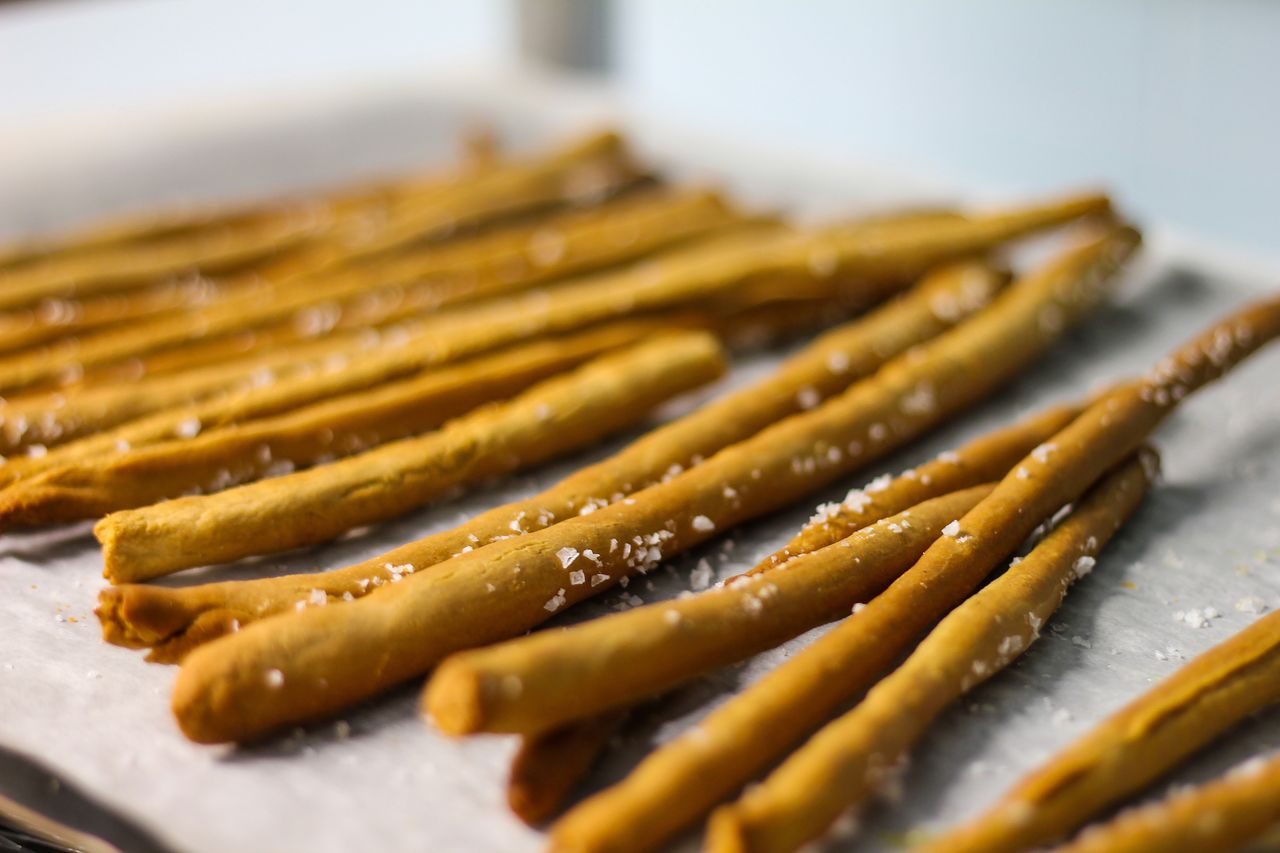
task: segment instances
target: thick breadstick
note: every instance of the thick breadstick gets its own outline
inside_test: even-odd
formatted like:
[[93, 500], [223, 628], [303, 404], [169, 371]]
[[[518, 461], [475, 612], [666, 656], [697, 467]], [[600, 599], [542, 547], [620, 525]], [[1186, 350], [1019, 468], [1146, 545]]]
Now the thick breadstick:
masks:
[[922, 501], [951, 491], [1002, 478], [1017, 461], [1068, 424], [1083, 410], [1080, 405], [1061, 405], [1035, 414], [1010, 426], [993, 431], [891, 479], [885, 477], [850, 492], [843, 502], [822, 505], [808, 524], [785, 546], [762, 560], [752, 571], [763, 571], [841, 540], [872, 522]]
[[[61, 356], [49, 351], [26, 352], [0, 359], [0, 387], [18, 387], [58, 375], [73, 364], [84, 370], [161, 351], [192, 341], [216, 339], [265, 327], [276, 345], [307, 337], [304, 332], [320, 320], [332, 329], [338, 320], [322, 316], [315, 319], [299, 312], [343, 313], [344, 302], [366, 303], [372, 300], [394, 300], [396, 307], [384, 321], [405, 318], [425, 310], [527, 288], [538, 283], [616, 263], [744, 221], [712, 194], [686, 192], [677, 194], [653, 194], [586, 211], [573, 210], [537, 221], [375, 262], [296, 279], [266, 295], [251, 292], [218, 301], [199, 310], [163, 316], [82, 337], [75, 349]], [[185, 365], [209, 360], [209, 356], [192, 361], [189, 353]], [[197, 355], [209, 348], [196, 346]]]
[[1280, 823], [1280, 755], [1251, 759], [1218, 779], [1200, 786], [1176, 790], [1165, 799], [1125, 811], [1111, 821], [1087, 828], [1074, 841], [1053, 849], [1056, 853], [1235, 853], [1261, 840]]
[[[1164, 361], [1152, 377], [1107, 394], [1007, 475], [988, 498], [947, 528], [920, 561], [853, 618], [827, 633], [818, 642], [712, 713], [695, 731], [650, 754], [624, 782], [586, 801], [560, 820], [552, 838], [565, 849], [644, 849], [674, 832], [753, 777], [837, 707], [873, 681], [928, 625], [962, 601], [1000, 560], [1012, 552], [1040, 521], [1084, 492], [1101, 474], [1134, 451], [1184, 395], [1222, 373], [1280, 332], [1280, 298], [1244, 310], [1217, 325]], [[643, 827], [643, 831], [619, 832], [620, 826]]]
[[1059, 753], [1045, 765], [1022, 780], [993, 807], [971, 823], [947, 833], [924, 847], [930, 853], [1008, 853], [1030, 851], [1070, 833], [1091, 817], [1142, 788], [1249, 715], [1280, 702], [1280, 615], [1279, 611], [1260, 618], [1238, 634], [1201, 655]]
[[617, 730], [625, 716], [625, 711], [596, 716], [585, 721], [532, 738], [524, 738], [513, 760], [508, 785], [508, 804], [512, 811], [526, 823], [536, 825], [551, 817], [567, 797], [580, 778], [589, 770], [604, 745]]
[[718, 853], [792, 851], [821, 836], [842, 813], [862, 802], [903, 758], [940, 712], [970, 689], [1004, 668], [1039, 637], [1039, 630], [1061, 604], [1071, 583], [1091, 571], [1099, 551], [1140, 504], [1158, 465], [1155, 454], [1145, 450], [1143, 460], [1133, 459], [1104, 478], [1073, 513], [1017, 564], [951, 612], [934, 628], [902, 665], [878, 683], [854, 709], [823, 728], [759, 784], [746, 792], [737, 803], [720, 808], [711, 819], [707, 848]]
[[354, 392], [272, 417], [200, 432], [196, 437], [173, 440], [118, 454], [111, 460], [84, 459], [17, 482], [0, 492], [0, 525], [32, 526], [99, 516], [187, 494], [209, 492], [337, 458], [431, 429], [484, 403], [514, 395], [535, 382], [578, 365], [609, 350], [636, 343], [655, 328], [639, 323], [591, 331], [561, 339], [536, 342], [363, 391]]
[[989, 484], [935, 498], [864, 528], [838, 543], [795, 559], [785, 569], [757, 574], [694, 596], [655, 604], [579, 624], [558, 632], [544, 632], [455, 655], [441, 663], [424, 693], [424, 707], [438, 728], [451, 735], [487, 732], [534, 734], [601, 711], [630, 705], [709, 670], [745, 658], [848, 613], [850, 607], [872, 598], [915, 562], [951, 520], [964, 514], [992, 491]]
[[981, 264], [962, 263], [937, 271], [909, 293], [859, 319], [822, 336], [761, 381], [713, 401], [694, 412], [639, 438], [614, 456], [582, 470], [541, 494], [493, 509], [459, 527], [412, 543], [381, 558], [330, 572], [172, 589], [147, 586], [127, 586], [103, 591], [99, 614], [107, 641], [129, 646], [155, 646], [154, 659], [172, 661], [196, 644], [240, 624], [294, 607], [318, 589], [333, 598], [363, 595], [361, 584], [373, 576], [387, 580], [384, 564], [412, 563], [421, 569], [444, 562], [463, 549], [536, 530], [594, 508], [640, 490], [757, 431], [839, 391], [875, 370], [887, 359], [930, 338], [986, 305], [1003, 280]]
[[483, 407], [425, 435], [394, 442], [335, 463], [203, 497], [188, 497], [106, 516], [93, 531], [104, 547], [104, 575], [114, 582], [135, 581], [165, 573], [164, 549], [200, 552], [205, 562], [222, 562], [249, 555], [274, 552], [326, 541], [349, 529], [399, 515], [459, 487], [525, 467], [581, 447], [638, 420], [660, 402], [718, 377], [726, 366], [716, 338], [701, 332], [669, 334], [597, 359], [567, 375], [547, 380], [512, 400]]
[[[210, 742], [251, 738], [289, 722], [323, 715], [421, 673], [451, 652], [513, 636], [542, 622], [553, 613], [742, 522], [785, 505], [902, 444], [995, 389], [1044, 350], [1104, 297], [1104, 280], [1137, 245], [1137, 232], [1120, 228], [1063, 256], [1006, 290], [987, 309], [816, 408], [794, 416], [728, 448], [670, 480], [595, 511], [510, 542], [497, 542], [451, 560], [448, 565], [344, 606], [309, 609], [254, 624], [190, 653], [174, 689], [173, 708], [183, 731], [195, 741]], [[575, 571], [606, 576], [595, 586], [571, 582]], [[930, 405], [902, 404], [919, 396], [928, 391]], [[386, 664], [369, 667], [370, 654]], [[1054, 323], [1040, 322], [1052, 310]]]

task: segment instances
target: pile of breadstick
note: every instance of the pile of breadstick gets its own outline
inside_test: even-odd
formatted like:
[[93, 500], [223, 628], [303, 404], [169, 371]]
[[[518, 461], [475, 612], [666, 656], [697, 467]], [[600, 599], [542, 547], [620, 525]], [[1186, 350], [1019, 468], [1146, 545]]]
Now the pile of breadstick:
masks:
[[[628, 583], [672, 557], [846, 478], [996, 393], [1105, 301], [1141, 238], [1095, 193], [994, 211], [906, 210], [808, 228], [740, 209], [714, 191], [668, 184], [638, 162], [616, 134], [603, 134], [522, 158], [486, 149], [450, 171], [290, 200], [142, 219], [0, 251], [0, 520], [7, 529], [95, 519], [107, 581], [97, 611], [107, 641], [180, 666], [171, 704], [181, 730], [197, 743], [242, 742], [331, 715], [430, 673], [422, 707], [444, 733], [518, 733], [508, 799], [524, 820], [547, 821], [557, 850], [651, 850], [710, 814], [708, 846], [725, 850], [793, 850], [816, 838], [875, 791], [943, 709], [1021, 654], [1148, 491], [1158, 464], [1149, 436], [1183, 398], [1280, 334], [1280, 301], [1263, 302], [1224, 320], [1140, 378], [1036, 414], [826, 506], [787, 544], [746, 574], [698, 593], [549, 632], [527, 632], [577, 603]], [[1135, 707], [937, 850], [1021, 850], [1063, 837], [1244, 715], [1276, 700], [1272, 624]], [[732, 350], [822, 331], [767, 376], [664, 424], [539, 493], [354, 565], [254, 580], [167, 587], [145, 582], [174, 572], [315, 545], [443, 500], [470, 486], [570, 454], [643, 422], [664, 402], [721, 376]], [[833, 621], [834, 628], [606, 790], [563, 810], [634, 705]], [[1111, 850], [1211, 808], [1239, 811], [1264, 831], [1270, 764], [1086, 833], [1080, 850]], [[1049, 259], [1009, 273], [1006, 246], [1057, 231]]]

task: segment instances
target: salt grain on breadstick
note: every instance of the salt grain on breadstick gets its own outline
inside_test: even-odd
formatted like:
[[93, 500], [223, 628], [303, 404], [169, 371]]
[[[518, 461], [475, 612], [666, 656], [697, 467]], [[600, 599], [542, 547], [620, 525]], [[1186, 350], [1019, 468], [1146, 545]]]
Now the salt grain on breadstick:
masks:
[[855, 708], [825, 726], [764, 779], [734, 803], [719, 809], [711, 820], [706, 848], [717, 853], [792, 851], [823, 835], [841, 814], [863, 802], [875, 790], [944, 709], [970, 689], [1005, 668], [1039, 637], [1040, 629], [1056, 611], [1074, 581], [1090, 572], [1100, 551], [1140, 503], [1158, 466], [1154, 453], [1144, 449], [1146, 459], [1133, 458], [1105, 477], [1063, 522], [1009, 570], [948, 614], [898, 668], [875, 685]]

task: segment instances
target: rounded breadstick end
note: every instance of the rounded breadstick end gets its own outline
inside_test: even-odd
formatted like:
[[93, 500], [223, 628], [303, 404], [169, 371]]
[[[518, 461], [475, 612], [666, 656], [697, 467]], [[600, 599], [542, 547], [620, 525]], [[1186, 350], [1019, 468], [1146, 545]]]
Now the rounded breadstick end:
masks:
[[[444, 660], [431, 678], [421, 699], [421, 710], [442, 733], [453, 736], [471, 734], [481, 731], [485, 720], [484, 682], [481, 676], [462, 660], [453, 658]], [[516, 678], [510, 686], [517, 693], [521, 685]]]
[[708, 853], [746, 853], [749, 849], [744, 827], [736, 811], [730, 805], [715, 810], [708, 822], [706, 838], [702, 849]]

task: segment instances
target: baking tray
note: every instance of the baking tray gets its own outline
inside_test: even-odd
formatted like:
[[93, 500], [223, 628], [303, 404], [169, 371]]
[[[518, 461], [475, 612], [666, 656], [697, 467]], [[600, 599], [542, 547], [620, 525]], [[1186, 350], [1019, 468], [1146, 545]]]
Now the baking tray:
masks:
[[[176, 669], [144, 664], [139, 654], [103, 644], [93, 612], [102, 561], [85, 525], [0, 537], [0, 811], [13, 821], [43, 815], [123, 849], [190, 851], [531, 850], [541, 841], [504, 807], [504, 777], [515, 740], [498, 736], [449, 741], [428, 728], [415, 713], [416, 683], [343, 715], [350, 728], [322, 723], [247, 749], [198, 747], [183, 740], [169, 714], [167, 697]], [[858, 833], [835, 846], [874, 851], [901, 849], [910, 833], [953, 824], [991, 801], [1015, 779], [1106, 714], [1255, 617], [1235, 607], [1246, 600], [1280, 607], [1280, 348], [1271, 349], [1187, 403], [1159, 432], [1166, 478], [1073, 592], [1030, 653], [943, 716], [914, 751], [898, 795], [865, 810]], [[722, 183], [741, 197], [810, 217], [903, 203], [991, 197], [979, 189], [946, 185], [857, 160], [768, 148], [629, 108], [606, 90], [524, 76], [517, 79], [435, 78], [323, 97], [302, 95], [203, 107], [184, 115], [134, 119], [73, 139], [10, 138], [0, 162], [0, 236], [47, 230], [160, 203], [231, 198], [333, 184], [348, 179], [399, 172], [447, 157], [460, 131], [483, 119], [518, 144], [547, 139], [606, 119], [620, 122], [652, 159], [681, 176]], [[883, 472], [901, 469], [1047, 402], [1077, 398], [1109, 380], [1143, 370], [1173, 344], [1278, 281], [1280, 266], [1243, 258], [1151, 226], [1148, 245], [1113, 302], [1002, 393], [940, 431], [798, 506], [751, 524], [672, 562], [626, 592], [652, 602], [687, 589], [689, 568], [706, 558], [723, 578], [747, 567], [790, 537], [815, 506]], [[319, 549], [184, 574], [165, 582], [177, 584], [348, 564], [536, 490], [623, 444], [624, 438]], [[587, 787], [594, 790], [621, 777], [642, 756], [819, 633], [820, 629], [741, 665], [724, 669], [640, 710]], [[1253, 753], [1280, 747], [1280, 718], [1272, 713], [1240, 727], [1169, 780], [1181, 783], [1215, 773]], [[764, 374], [784, 354], [768, 353], [741, 360], [724, 383], [666, 406], [659, 417], [672, 417], [710, 395]], [[601, 615], [624, 605], [615, 592], [564, 614], [554, 625]], [[1202, 629], [1175, 620], [1176, 612], [1209, 607], [1221, 614]]]

